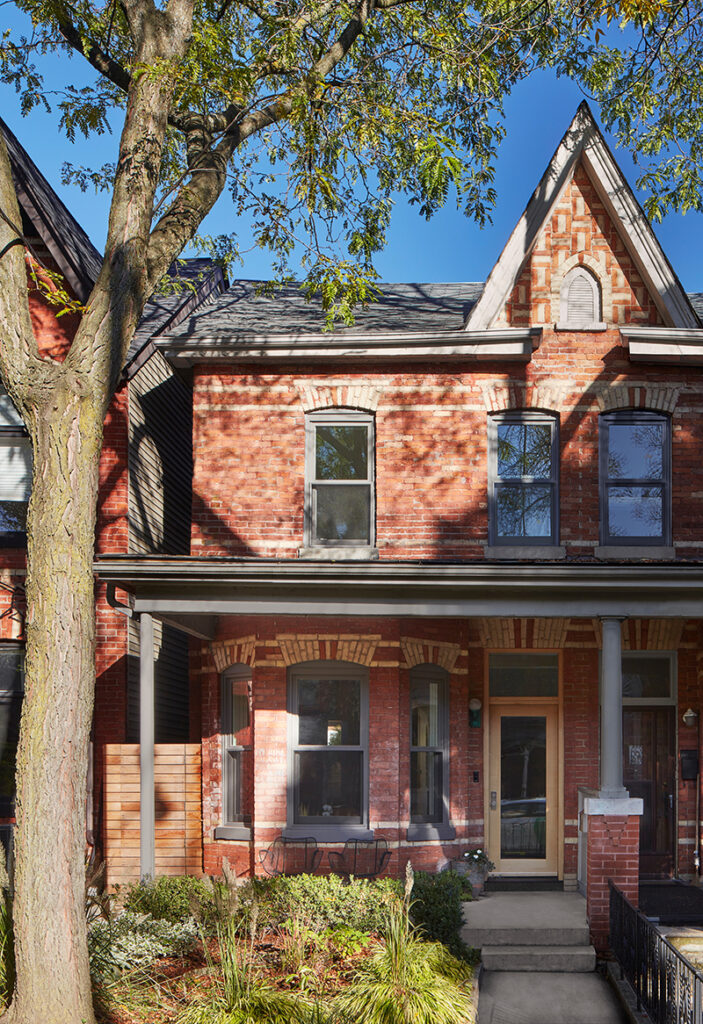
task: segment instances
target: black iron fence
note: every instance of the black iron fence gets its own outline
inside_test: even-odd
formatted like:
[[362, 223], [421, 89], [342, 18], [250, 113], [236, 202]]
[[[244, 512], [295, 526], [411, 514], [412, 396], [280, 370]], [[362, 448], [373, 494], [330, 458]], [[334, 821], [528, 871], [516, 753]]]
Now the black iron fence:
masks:
[[655, 1024], [703, 1024], [703, 976], [654, 926], [625, 896], [611, 881], [610, 886], [610, 946], [621, 968], [621, 976], [627, 979], [636, 994], [638, 1009], [644, 1009]]

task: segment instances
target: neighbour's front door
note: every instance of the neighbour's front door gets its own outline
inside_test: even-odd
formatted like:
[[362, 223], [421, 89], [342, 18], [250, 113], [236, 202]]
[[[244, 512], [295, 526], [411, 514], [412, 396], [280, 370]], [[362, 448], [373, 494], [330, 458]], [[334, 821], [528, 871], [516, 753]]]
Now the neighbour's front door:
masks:
[[674, 707], [625, 707], [623, 713], [623, 782], [631, 797], [643, 799], [643, 814], [640, 820], [640, 876], [652, 878], [672, 876], [674, 867], [675, 775], [675, 752]]
[[498, 873], [528, 875], [542, 874], [556, 875], [558, 868], [558, 771], [557, 752], [558, 710], [553, 704], [494, 704], [490, 710], [490, 759], [488, 823], [490, 856]]

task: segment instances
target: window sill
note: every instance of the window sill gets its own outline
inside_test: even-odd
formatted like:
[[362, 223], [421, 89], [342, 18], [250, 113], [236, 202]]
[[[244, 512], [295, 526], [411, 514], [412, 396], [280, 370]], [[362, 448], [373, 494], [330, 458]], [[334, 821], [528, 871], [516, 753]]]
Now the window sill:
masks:
[[214, 833], [214, 840], [239, 840], [250, 841], [252, 837], [252, 828], [242, 825], [232, 825], [224, 826], [215, 826]]
[[485, 557], [495, 559], [506, 559], [555, 560], [566, 559], [566, 550], [565, 546], [551, 545], [518, 545], [510, 546], [490, 545], [485, 548]]
[[595, 322], [585, 325], [578, 326], [563, 322], [555, 323], [555, 330], [559, 331], [578, 332], [601, 332], [608, 329], [608, 325], [604, 322]]
[[606, 545], [595, 547], [594, 552], [595, 557], [601, 559], [649, 559], [672, 560], [676, 557], [675, 548], [671, 546], [659, 545]]
[[407, 841], [412, 842], [435, 841], [446, 841], [456, 839], [456, 831], [454, 827], [448, 824], [440, 824], [416, 823], [409, 826], [407, 830], [406, 837]]
[[328, 825], [312, 824], [308, 825], [287, 826], [282, 830], [282, 837], [288, 839], [297, 839], [312, 838], [322, 843], [342, 843], [349, 839], [371, 840], [375, 838], [374, 831], [360, 825]]
[[379, 553], [377, 548], [369, 546], [350, 547], [303, 547], [298, 550], [299, 559], [330, 561], [359, 560], [378, 560]]

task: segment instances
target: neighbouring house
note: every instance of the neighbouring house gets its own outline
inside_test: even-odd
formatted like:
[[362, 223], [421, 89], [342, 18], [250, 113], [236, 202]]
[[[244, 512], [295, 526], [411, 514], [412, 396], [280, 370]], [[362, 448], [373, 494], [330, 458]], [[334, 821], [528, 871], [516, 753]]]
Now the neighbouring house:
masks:
[[[130, 348], [121, 384], [106, 417], [96, 551], [113, 555], [143, 553], [180, 554], [189, 552], [190, 518], [192, 396], [188, 381], [170, 366], [155, 348], [153, 340], [224, 289], [223, 273], [208, 260], [185, 260], [172, 270], [179, 287], [149, 302]], [[11, 854], [14, 807], [14, 765], [23, 687], [24, 637], [25, 518], [31, 483], [31, 450], [26, 430], [6, 392], [0, 391], [0, 839]], [[105, 744], [139, 742], [138, 632], [132, 619], [115, 614], [110, 589], [98, 583], [96, 597], [98, 643], [96, 705], [93, 741], [95, 760], [91, 769], [87, 840], [90, 847], [103, 846]], [[6, 141], [22, 219], [21, 229], [34, 272], [40, 276], [44, 267], [63, 275], [70, 296], [86, 302], [101, 266], [102, 258], [8, 127], [0, 119], [0, 128]], [[159, 622], [155, 631], [161, 655], [156, 671], [154, 731], [158, 741], [180, 745], [182, 763], [190, 736], [188, 646], [183, 634]], [[60, 359], [66, 354], [78, 324], [75, 314], [61, 315], [28, 277], [31, 319], [41, 354]]]

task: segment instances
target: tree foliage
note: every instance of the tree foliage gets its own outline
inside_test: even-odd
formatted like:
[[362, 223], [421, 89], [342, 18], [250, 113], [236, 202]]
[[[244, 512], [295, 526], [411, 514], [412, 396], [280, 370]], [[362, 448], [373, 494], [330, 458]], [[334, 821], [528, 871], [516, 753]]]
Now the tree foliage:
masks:
[[[494, 203], [493, 162], [503, 132], [502, 101], [518, 81], [538, 67], [577, 77], [600, 102], [606, 122], [640, 157], [654, 217], [671, 207], [700, 209], [703, 123], [698, 62], [701, 7], [671, 0], [481, 0], [470, 5], [452, 0], [160, 0], [14, 0], [31, 21], [31, 32], [0, 38], [0, 80], [15, 86], [24, 113], [47, 102], [41, 64], [49, 52], [80, 57], [96, 71], [92, 85], [66, 85], [53, 102], [68, 138], [104, 132], [120, 123], [119, 153], [113, 166], [67, 166], [66, 180], [110, 191], [111, 202], [103, 266], [89, 300], [74, 312], [80, 322], [64, 362], [40, 355], [29, 314], [21, 221], [4, 145], [0, 139], [0, 375], [25, 421], [34, 453], [33, 489], [28, 514], [26, 694], [18, 752], [17, 865], [15, 905], [17, 988], [8, 1019], [25, 1024], [74, 1024], [92, 1019], [83, 902], [85, 780], [94, 684], [94, 596], [92, 564], [102, 427], [133, 332], [146, 303], [186, 244], [194, 240], [227, 263], [241, 256], [236, 232], [198, 239], [201, 223], [225, 189], [231, 194], [235, 222], [248, 221], [256, 243], [271, 250], [275, 274], [284, 279], [301, 256], [310, 290], [319, 292], [330, 321], [351, 318], [354, 304], [373, 296], [374, 256], [384, 245], [394, 201], [403, 195], [427, 218], [448, 201], [482, 224]], [[61, 284], [38, 274], [47, 291], [60, 295]]]

